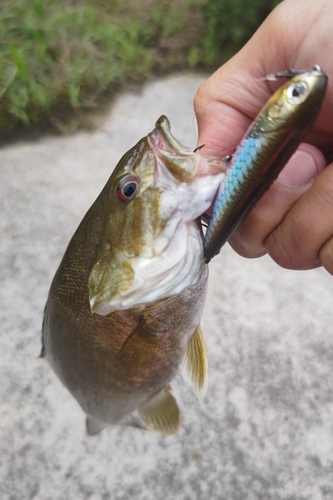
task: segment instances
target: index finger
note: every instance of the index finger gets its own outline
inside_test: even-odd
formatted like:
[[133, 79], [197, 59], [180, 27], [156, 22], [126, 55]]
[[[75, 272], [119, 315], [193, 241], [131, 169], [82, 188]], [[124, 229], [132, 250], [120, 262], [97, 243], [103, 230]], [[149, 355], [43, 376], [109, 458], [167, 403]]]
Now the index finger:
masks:
[[206, 156], [222, 157], [233, 152], [248, 128], [270, 95], [266, 84], [253, 77], [250, 72], [238, 72], [233, 66], [239, 62], [230, 60], [201, 85], [194, 99], [194, 106], [199, 130], [198, 145], [206, 144], [200, 153]]
[[[195, 111], [198, 123], [199, 133], [198, 144], [205, 144], [202, 154], [209, 156], [223, 156], [231, 153], [239, 143], [249, 126], [279, 84], [265, 80], [265, 75], [293, 67], [302, 68], [312, 67], [314, 62], [320, 64], [317, 53], [315, 58], [310, 50], [304, 51], [300, 50], [304, 36], [304, 31], [307, 32], [307, 24], [313, 26], [313, 17], [308, 6], [296, 1], [292, 2], [287, 0], [281, 4], [272, 12], [250, 40], [236, 55], [220, 68], [199, 88], [194, 100]], [[302, 16], [301, 23], [296, 21]]]

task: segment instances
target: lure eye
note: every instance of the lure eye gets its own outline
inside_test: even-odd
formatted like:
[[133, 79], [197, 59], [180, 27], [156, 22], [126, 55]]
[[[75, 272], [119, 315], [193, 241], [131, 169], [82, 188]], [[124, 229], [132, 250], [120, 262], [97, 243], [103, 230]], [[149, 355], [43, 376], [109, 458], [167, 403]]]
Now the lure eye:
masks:
[[115, 196], [118, 202], [125, 204], [131, 201], [135, 196], [138, 190], [139, 186], [139, 181], [137, 177], [131, 174], [121, 178], [121, 179], [116, 187], [115, 192]]
[[293, 104], [297, 104], [303, 102], [306, 98], [308, 94], [308, 85], [304, 82], [295, 82], [288, 87], [286, 91], [286, 95], [289, 102]]

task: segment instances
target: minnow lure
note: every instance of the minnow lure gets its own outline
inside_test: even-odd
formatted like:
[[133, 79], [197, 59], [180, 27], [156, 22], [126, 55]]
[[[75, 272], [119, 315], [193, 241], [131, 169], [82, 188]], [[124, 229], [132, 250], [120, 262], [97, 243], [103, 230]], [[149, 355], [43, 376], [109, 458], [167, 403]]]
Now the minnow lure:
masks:
[[204, 241], [204, 255], [206, 264], [217, 254], [251, 209], [273, 182], [309, 131], [317, 116], [323, 101], [327, 84], [327, 76], [318, 65], [309, 70], [299, 71], [291, 69], [266, 77], [270, 80], [287, 77], [289, 81], [276, 91], [261, 111], [254, 122], [250, 127], [231, 159], [224, 179], [219, 189], [208, 225]]

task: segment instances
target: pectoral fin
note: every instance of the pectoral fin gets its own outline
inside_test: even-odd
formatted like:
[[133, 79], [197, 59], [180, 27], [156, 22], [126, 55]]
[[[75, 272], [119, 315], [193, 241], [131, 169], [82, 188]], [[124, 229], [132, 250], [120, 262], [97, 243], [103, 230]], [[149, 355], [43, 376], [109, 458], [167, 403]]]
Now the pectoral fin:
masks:
[[188, 384], [200, 400], [204, 397], [207, 388], [208, 380], [208, 365], [206, 353], [206, 349], [202, 332], [200, 325], [199, 325], [189, 342], [186, 354], [181, 367], [181, 371], [184, 379]]
[[181, 420], [181, 414], [176, 401], [171, 392], [171, 387], [167, 386], [149, 399], [138, 408], [138, 413], [141, 420], [145, 427], [152, 430], [160, 432], [164, 434], [169, 435], [176, 433], [180, 426]]
[[136, 372], [139, 373], [143, 372], [150, 368], [154, 361], [161, 341], [164, 337], [150, 334], [149, 329], [145, 328], [145, 322], [143, 319], [138, 325], [126, 341], [117, 355], [116, 359], [124, 366], [130, 368], [135, 367]]

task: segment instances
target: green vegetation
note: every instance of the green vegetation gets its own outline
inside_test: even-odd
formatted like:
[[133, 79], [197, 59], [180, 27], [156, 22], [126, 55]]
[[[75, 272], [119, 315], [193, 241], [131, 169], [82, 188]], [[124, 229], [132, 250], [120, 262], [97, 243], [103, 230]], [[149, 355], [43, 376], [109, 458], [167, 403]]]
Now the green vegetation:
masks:
[[202, 51], [207, 62], [213, 65], [218, 63], [218, 57], [223, 49], [224, 58], [227, 59], [240, 49], [245, 42], [251, 37], [254, 32], [266, 17], [281, 0], [209, 0], [203, 5], [203, 10], [206, 22], [205, 32], [203, 38], [203, 46]]
[[277, 2], [273, 0], [9, 0], [2, 0], [0, 15], [0, 130], [4, 132], [19, 126], [40, 125], [52, 125], [61, 130], [84, 124], [83, 111], [97, 108], [117, 90], [135, 82], [140, 82], [154, 75], [163, 74], [172, 70], [189, 68], [211, 70], [225, 60], [247, 40]]

